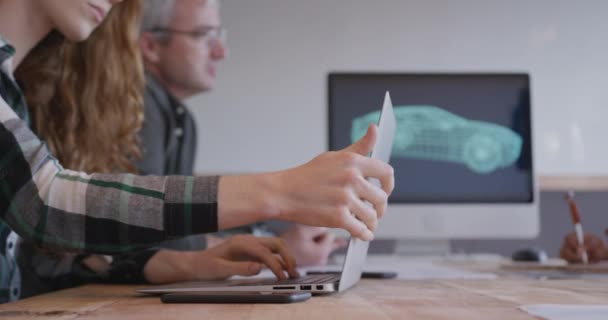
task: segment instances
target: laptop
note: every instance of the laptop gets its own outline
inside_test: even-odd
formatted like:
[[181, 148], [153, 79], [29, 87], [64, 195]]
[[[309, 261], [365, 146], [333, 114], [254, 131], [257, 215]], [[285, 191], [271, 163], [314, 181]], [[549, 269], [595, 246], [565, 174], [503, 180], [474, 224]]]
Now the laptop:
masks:
[[[148, 294], [159, 294], [183, 292], [269, 292], [308, 292], [312, 294], [325, 294], [345, 291], [357, 283], [360, 279], [370, 243], [351, 237], [347, 250], [341, 274], [323, 274], [309, 275], [294, 279], [280, 280], [273, 278], [236, 279], [232, 280], [184, 282], [169, 285], [155, 286], [139, 289], [138, 292]], [[379, 121], [378, 138], [370, 157], [389, 163], [396, 127], [396, 121], [389, 92], [386, 93]], [[370, 178], [370, 182], [378, 186], [380, 185], [378, 180]]]

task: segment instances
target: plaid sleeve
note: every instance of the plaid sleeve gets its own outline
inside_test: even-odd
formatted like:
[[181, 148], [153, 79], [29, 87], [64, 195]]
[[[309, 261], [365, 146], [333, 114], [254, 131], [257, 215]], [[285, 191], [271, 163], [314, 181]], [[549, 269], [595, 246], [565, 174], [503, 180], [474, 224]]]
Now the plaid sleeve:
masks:
[[41, 246], [50, 246], [79, 251], [106, 253], [117, 253], [152, 244], [169, 238], [199, 233], [213, 232], [217, 230], [217, 199], [218, 177], [189, 177], [175, 176], [171, 177], [137, 176], [129, 174], [87, 174], [63, 169], [51, 155], [46, 147], [4, 101], [0, 100], [0, 218], [22, 237], [31, 239]]

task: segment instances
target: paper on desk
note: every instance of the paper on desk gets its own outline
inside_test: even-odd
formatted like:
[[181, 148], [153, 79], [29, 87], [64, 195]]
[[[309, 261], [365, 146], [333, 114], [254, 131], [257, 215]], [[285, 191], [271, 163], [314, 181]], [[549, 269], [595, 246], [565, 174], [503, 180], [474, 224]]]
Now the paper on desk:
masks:
[[534, 316], [549, 320], [604, 320], [608, 319], [608, 305], [559, 305], [546, 304], [542, 305], [529, 305], [521, 306], [520, 309]]

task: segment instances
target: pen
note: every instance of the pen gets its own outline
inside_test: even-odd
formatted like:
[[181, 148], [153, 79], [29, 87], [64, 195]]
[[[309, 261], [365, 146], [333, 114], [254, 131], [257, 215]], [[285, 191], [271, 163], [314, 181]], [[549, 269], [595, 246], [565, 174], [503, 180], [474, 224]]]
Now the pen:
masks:
[[579, 211], [576, 204], [574, 200], [574, 193], [570, 190], [565, 197], [569, 207], [574, 226], [574, 230], [580, 247], [583, 248], [581, 255], [582, 263], [587, 264], [588, 262], [588, 258], [586, 250], [584, 250], [584, 236]]

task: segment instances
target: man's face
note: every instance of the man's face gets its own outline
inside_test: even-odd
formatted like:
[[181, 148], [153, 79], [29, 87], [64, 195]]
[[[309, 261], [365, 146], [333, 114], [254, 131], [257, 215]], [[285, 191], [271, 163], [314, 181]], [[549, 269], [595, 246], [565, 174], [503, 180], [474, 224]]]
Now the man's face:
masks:
[[205, 0], [183, 0], [177, 2], [174, 15], [168, 29], [173, 30], [168, 33], [169, 39], [160, 45], [159, 59], [159, 72], [165, 83], [173, 90], [175, 95], [181, 98], [188, 97], [212, 89], [215, 84], [217, 68], [218, 63], [225, 58], [227, 50], [223, 41], [217, 37], [221, 24], [218, 7]]

